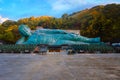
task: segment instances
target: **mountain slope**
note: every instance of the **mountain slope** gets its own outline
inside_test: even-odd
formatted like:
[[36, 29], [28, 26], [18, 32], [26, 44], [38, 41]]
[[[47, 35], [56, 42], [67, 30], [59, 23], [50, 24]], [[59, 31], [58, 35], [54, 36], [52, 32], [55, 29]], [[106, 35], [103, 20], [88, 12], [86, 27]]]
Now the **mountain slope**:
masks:
[[117, 42], [115, 41], [119, 42], [120, 40], [120, 30], [119, 32], [120, 28], [120, 4], [110, 4], [103, 6], [104, 5], [98, 6], [96, 6], [90, 9], [88, 9], [74, 13], [69, 16], [70, 17], [76, 19], [77, 23], [81, 24], [78, 26], [80, 26], [81, 34], [88, 37], [101, 37], [102, 41], [106, 41], [115, 42], [113, 41]]

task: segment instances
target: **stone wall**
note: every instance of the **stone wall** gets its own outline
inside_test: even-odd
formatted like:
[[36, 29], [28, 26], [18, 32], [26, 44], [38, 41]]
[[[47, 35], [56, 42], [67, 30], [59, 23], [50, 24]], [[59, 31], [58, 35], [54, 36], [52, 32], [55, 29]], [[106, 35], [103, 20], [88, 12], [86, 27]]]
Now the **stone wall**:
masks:
[[65, 30], [65, 31], [77, 34], [80, 34], [80, 30]]

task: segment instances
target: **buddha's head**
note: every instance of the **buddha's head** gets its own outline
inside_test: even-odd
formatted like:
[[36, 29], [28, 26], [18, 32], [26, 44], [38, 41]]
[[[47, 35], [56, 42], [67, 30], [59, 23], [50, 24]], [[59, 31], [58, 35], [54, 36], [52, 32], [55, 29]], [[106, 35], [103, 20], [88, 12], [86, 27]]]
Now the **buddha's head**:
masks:
[[19, 26], [19, 29], [18, 29], [21, 35], [27, 37], [31, 35], [31, 31], [29, 27], [25, 25], [23, 25], [23, 24]]

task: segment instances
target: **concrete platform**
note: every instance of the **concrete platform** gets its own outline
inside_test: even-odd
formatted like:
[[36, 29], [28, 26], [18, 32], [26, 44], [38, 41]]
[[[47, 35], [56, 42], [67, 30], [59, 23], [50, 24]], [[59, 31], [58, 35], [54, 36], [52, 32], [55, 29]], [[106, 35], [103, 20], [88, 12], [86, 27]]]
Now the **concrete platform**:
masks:
[[0, 80], [120, 80], [120, 54], [86, 54], [68, 55], [42, 55], [24, 54], [0, 54]]

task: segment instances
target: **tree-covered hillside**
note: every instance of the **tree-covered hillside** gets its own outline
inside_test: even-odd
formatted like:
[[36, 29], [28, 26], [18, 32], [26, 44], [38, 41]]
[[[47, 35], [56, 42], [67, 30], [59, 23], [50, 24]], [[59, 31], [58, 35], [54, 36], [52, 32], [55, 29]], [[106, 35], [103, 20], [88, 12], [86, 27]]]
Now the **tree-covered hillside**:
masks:
[[32, 30], [35, 30], [37, 25], [42, 22], [44, 22], [44, 28], [59, 29], [79, 29], [81, 33], [81, 35], [89, 37], [101, 37], [101, 40], [105, 42], [120, 42], [120, 4], [110, 4], [103, 6], [105, 5], [96, 6], [90, 9], [87, 9], [82, 11], [76, 12], [72, 14], [69, 15], [67, 14], [66, 13], [61, 16], [61, 18], [58, 18], [47, 16], [34, 17], [19, 19], [18, 21], [8, 20], [0, 24], [0, 40], [7, 41], [5, 42], [11, 43], [15, 43], [20, 37], [20, 35], [18, 31], [18, 26], [21, 24], [25, 24], [29, 26]]
[[109, 4], [105, 6], [101, 5], [102, 6], [96, 6], [90, 9], [88, 9], [78, 12], [75, 13], [70, 16], [71, 17], [77, 20], [77, 21], [80, 25], [81, 35], [83, 35], [89, 37], [101, 37], [102, 41], [111, 42], [120, 42], [120, 4]]

